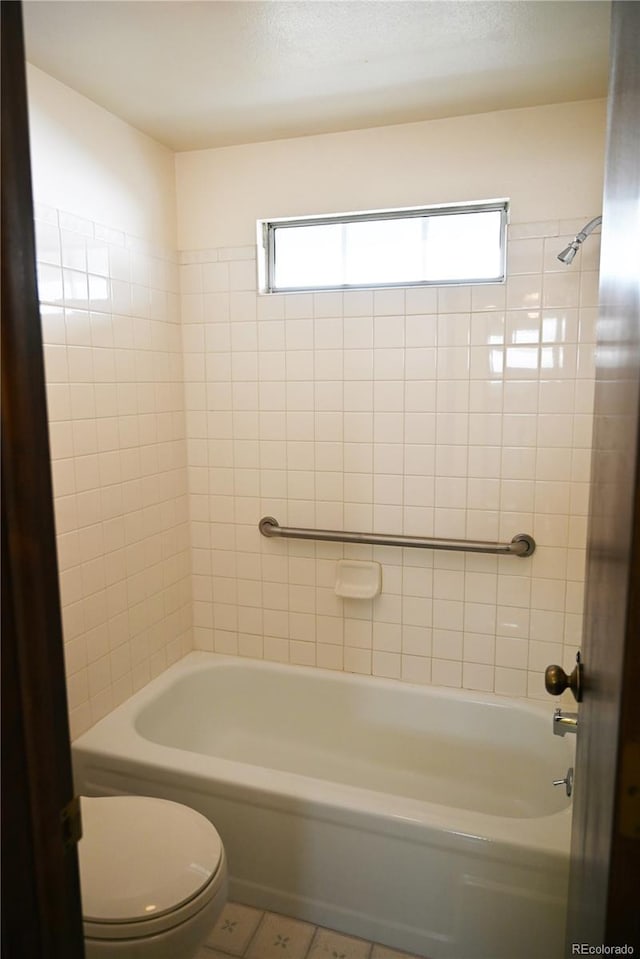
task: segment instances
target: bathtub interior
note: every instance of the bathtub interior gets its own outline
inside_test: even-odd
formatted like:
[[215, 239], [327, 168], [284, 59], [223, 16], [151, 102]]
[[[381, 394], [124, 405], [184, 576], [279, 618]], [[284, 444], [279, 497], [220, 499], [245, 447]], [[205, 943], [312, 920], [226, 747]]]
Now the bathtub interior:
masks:
[[190, 752], [347, 785], [496, 816], [527, 819], [559, 813], [569, 805], [563, 790], [551, 788], [551, 780], [561, 778], [572, 759], [568, 742], [553, 740], [545, 717], [533, 708], [492, 697], [473, 698], [467, 694], [447, 695], [392, 683], [377, 683], [369, 688], [353, 679], [301, 669], [294, 672], [276, 667], [227, 662], [182, 676], [142, 708], [134, 720], [137, 733], [152, 742]]

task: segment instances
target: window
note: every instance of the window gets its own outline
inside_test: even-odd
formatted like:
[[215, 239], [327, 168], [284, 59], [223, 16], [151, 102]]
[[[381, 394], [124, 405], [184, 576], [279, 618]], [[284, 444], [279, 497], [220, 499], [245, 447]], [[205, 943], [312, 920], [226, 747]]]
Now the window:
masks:
[[505, 236], [508, 204], [506, 199], [472, 204], [390, 210], [340, 215], [258, 221], [259, 239], [264, 254], [261, 265], [261, 292], [284, 292], [403, 286], [501, 282], [505, 274]]

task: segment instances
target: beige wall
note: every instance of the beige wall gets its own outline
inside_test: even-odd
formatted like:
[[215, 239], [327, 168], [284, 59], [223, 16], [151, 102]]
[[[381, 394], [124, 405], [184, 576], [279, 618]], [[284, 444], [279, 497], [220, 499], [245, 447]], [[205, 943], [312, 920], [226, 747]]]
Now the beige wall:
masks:
[[256, 219], [505, 197], [512, 198], [511, 216], [514, 223], [569, 219], [601, 206], [605, 120], [605, 101], [597, 100], [507, 111], [394, 126], [177, 154], [176, 161], [178, 204], [178, 249], [185, 250], [253, 244]]
[[83, 96], [29, 64], [27, 70], [32, 168], [34, 196], [39, 202], [120, 230], [132, 236], [142, 238], [158, 249], [176, 249], [175, 183], [172, 152]]
[[170, 152], [38, 70], [29, 70], [29, 95], [39, 289], [42, 319], [71, 735], [76, 736], [192, 647], [182, 350], [175, 241], [173, 162]]

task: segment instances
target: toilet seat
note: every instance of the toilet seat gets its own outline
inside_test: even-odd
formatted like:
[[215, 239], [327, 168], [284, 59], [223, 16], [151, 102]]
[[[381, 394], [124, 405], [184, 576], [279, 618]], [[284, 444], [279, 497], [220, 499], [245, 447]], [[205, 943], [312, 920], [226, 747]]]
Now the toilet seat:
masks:
[[85, 938], [99, 940], [139, 939], [159, 934], [185, 922], [204, 909], [226, 885], [226, 864], [223, 846], [217, 831], [204, 816], [180, 804], [150, 797], [117, 796], [82, 800], [83, 838], [79, 844], [79, 854]]
[[200, 895], [177, 909], [151, 919], [145, 918], [130, 922], [102, 922], [84, 919], [83, 926], [85, 940], [91, 941], [106, 940], [104, 941], [146, 939], [175, 928], [195, 916], [209, 905], [212, 900], [225, 886], [225, 881], [218, 876], [217, 881], [213, 880], [205, 887]]

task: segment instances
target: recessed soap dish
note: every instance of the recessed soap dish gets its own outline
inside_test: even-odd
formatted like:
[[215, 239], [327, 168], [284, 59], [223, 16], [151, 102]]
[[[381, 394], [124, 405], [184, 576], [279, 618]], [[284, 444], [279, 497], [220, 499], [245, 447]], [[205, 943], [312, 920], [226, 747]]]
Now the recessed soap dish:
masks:
[[339, 596], [346, 598], [368, 599], [376, 596], [381, 592], [382, 582], [382, 572], [380, 563], [371, 561], [341, 560], [337, 562], [335, 593]]

